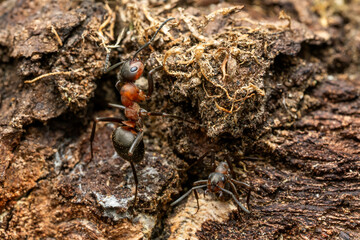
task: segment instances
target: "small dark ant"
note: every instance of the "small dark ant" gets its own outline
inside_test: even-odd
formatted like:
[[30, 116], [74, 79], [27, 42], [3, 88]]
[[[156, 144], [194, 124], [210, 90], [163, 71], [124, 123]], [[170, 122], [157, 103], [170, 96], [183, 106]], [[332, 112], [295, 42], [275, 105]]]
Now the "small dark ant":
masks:
[[[183, 195], [174, 202], [169, 205], [173, 206], [177, 204], [189, 195], [193, 190], [197, 203], [197, 210], [195, 214], [200, 210], [199, 201], [199, 197], [196, 189], [207, 188], [204, 194], [211, 192], [212, 193], [218, 194], [221, 199], [225, 193], [231, 196], [234, 201], [237, 205], [241, 209], [248, 214], [250, 213], [249, 208], [250, 195], [251, 191], [251, 186], [243, 182], [238, 181], [232, 178], [230, 173], [232, 172], [232, 168], [230, 168], [231, 164], [229, 159], [227, 159], [227, 162], [220, 162], [216, 168], [214, 172], [210, 173], [208, 180], [200, 180], [193, 183], [194, 187], [193, 187]], [[242, 187], [248, 189], [247, 201], [246, 199], [248, 210], [238, 200], [239, 196], [236, 189], [235, 184]], [[207, 152], [196, 161], [197, 162], [203, 160], [204, 158], [209, 152]]]
[[92, 129], [90, 140], [90, 145], [91, 155], [90, 162], [93, 158], [93, 144], [97, 122], [108, 122], [121, 123], [122, 125], [114, 130], [112, 136], [112, 141], [115, 149], [119, 156], [130, 163], [134, 177], [135, 185], [135, 196], [133, 205], [135, 208], [138, 192], [138, 179], [134, 163], [138, 163], [144, 158], [145, 148], [143, 140], [143, 117], [150, 116], [157, 116], [173, 118], [195, 124], [181, 117], [160, 112], [148, 112], [140, 107], [139, 103], [150, 97], [153, 91], [153, 85], [152, 74], [163, 66], [160, 66], [150, 71], [148, 75], [148, 81], [149, 85], [147, 95], [133, 83], [142, 75], [144, 68], [144, 64], [136, 57], [139, 52], [148, 46], [153, 41], [160, 30], [167, 22], [175, 18], [169, 18], [161, 24], [150, 41], [145, 44], [137, 50], [131, 59], [117, 63], [110, 67], [106, 72], [112, 70], [121, 65], [122, 66], [118, 74], [118, 81], [115, 85], [121, 96], [121, 102], [123, 105], [114, 104], [110, 103], [109, 106], [124, 110], [125, 117], [96, 117]]

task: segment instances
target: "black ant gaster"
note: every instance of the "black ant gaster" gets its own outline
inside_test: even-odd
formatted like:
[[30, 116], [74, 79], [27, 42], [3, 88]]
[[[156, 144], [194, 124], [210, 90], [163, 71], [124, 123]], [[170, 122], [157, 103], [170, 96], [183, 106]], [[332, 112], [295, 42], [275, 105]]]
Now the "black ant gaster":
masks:
[[148, 46], [153, 41], [160, 30], [167, 22], [175, 18], [169, 18], [160, 25], [151, 40], [137, 50], [131, 59], [117, 63], [110, 67], [107, 72], [121, 65], [121, 68], [118, 74], [118, 80], [115, 86], [120, 93], [122, 105], [114, 104], [109, 103], [109, 106], [124, 110], [124, 112], [126, 119], [122, 117], [97, 117], [94, 122], [90, 139], [90, 145], [91, 155], [90, 162], [93, 158], [93, 143], [96, 127], [96, 123], [104, 121], [109, 122], [121, 123], [122, 125], [114, 130], [112, 136], [112, 141], [115, 149], [119, 156], [129, 162], [131, 166], [135, 183], [135, 195], [133, 207], [135, 207], [137, 199], [138, 189], [138, 179], [134, 163], [138, 163], [144, 158], [145, 148], [143, 140], [143, 117], [148, 116], [156, 116], [169, 117], [193, 123], [181, 117], [159, 112], [148, 112], [140, 107], [139, 103], [150, 97], [153, 91], [153, 85], [152, 74], [163, 66], [160, 66], [150, 71], [148, 75], [148, 93], [146, 94], [133, 83], [142, 75], [144, 69], [144, 65], [141, 60], [136, 57], [139, 52]]

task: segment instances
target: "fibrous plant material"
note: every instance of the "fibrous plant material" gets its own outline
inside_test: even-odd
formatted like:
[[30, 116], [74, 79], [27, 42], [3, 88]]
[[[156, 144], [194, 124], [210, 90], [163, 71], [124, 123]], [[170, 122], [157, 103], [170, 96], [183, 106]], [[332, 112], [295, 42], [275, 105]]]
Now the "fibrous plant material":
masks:
[[[196, 17], [188, 10], [181, 9], [173, 10], [172, 14], [178, 22], [173, 24], [170, 32], [166, 31], [166, 36], [170, 42], [166, 43], [164, 53], [154, 53], [157, 64], [162, 64], [166, 74], [173, 77], [172, 87], [161, 86], [176, 93], [175, 101], [183, 101], [192, 96], [192, 106], [196, 107], [202, 123], [207, 125], [207, 135], [213, 137], [223, 134], [229, 134], [235, 137], [241, 136], [253, 129], [257, 129], [251, 137], [257, 137], [268, 130], [263, 127], [272, 125], [273, 117], [269, 112], [269, 101], [276, 101], [280, 102], [284, 99], [273, 99], [273, 91], [284, 85], [291, 85], [293, 80], [273, 75], [272, 70], [276, 58], [282, 55], [292, 57], [301, 51], [300, 42], [315, 40], [319, 37], [303, 25], [293, 21], [283, 12], [280, 17], [287, 21], [275, 20], [255, 21], [243, 14], [243, 6], [232, 6], [230, 7], [220, 7], [207, 15]], [[288, 88], [289, 92], [305, 91], [309, 87], [321, 80], [322, 66], [315, 61], [301, 60], [291, 65], [295, 66], [308, 65], [311, 73], [298, 88]], [[128, 17], [135, 23], [135, 28], [140, 36], [147, 36], [146, 32], [158, 24], [152, 16], [150, 26], [146, 26], [139, 19], [145, 18], [149, 19], [147, 10], [135, 4], [129, 6], [129, 11], [135, 13]], [[291, 109], [290, 114], [286, 103], [282, 111], [292, 119], [296, 114]], [[296, 105], [302, 98], [292, 100], [292, 104]], [[315, 82], [309, 78], [317, 78]]]

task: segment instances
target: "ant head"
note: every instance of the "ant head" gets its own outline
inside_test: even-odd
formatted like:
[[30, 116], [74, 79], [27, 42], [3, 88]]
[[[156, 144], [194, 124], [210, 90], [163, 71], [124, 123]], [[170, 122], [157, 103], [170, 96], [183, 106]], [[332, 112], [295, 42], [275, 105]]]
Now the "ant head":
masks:
[[229, 174], [230, 170], [229, 165], [225, 162], [220, 162], [215, 171], [216, 172], [221, 173], [225, 175]]
[[143, 73], [144, 67], [143, 63], [137, 58], [134, 58], [124, 63], [121, 69], [120, 74], [121, 79], [125, 82], [135, 82], [141, 75]]
[[108, 72], [121, 65], [122, 63], [122, 67], [121, 70], [118, 74], [118, 80], [125, 82], [135, 82], [141, 75], [143, 73], [144, 67], [143, 63], [136, 57], [141, 51], [149, 46], [151, 42], [153, 42], [156, 36], [162, 27], [169, 21], [175, 19], [173, 18], [169, 18], [162, 23], [153, 36], [150, 40], [137, 50], [131, 59], [127, 61], [115, 64], [106, 70], [106, 72]]
[[210, 174], [208, 178], [208, 182], [207, 186], [209, 191], [212, 192], [216, 193], [220, 191], [221, 191], [219, 187], [224, 188], [225, 186], [225, 184], [226, 178], [224, 174], [216, 172], [214, 172]]

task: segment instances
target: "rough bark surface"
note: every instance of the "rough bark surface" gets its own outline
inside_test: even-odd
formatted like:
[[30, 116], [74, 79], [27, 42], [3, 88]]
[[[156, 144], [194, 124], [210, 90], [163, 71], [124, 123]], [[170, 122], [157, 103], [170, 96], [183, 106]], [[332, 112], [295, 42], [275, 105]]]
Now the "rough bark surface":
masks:
[[[29, 1], [6, 0], [0, 3], [0, 239], [360, 239], [360, 17], [359, 1], [319, 1], [271, 0], [251, 2], [195, 0], [191, 1], [109, 1]], [[194, 125], [171, 119], [145, 119], [145, 158], [136, 167], [139, 179], [138, 206], [133, 210], [134, 180], [130, 164], [115, 153], [110, 136], [117, 125], [100, 123], [97, 128], [94, 144], [94, 159], [90, 161], [89, 141], [93, 117], [98, 116], [117, 116], [123, 113], [106, 107], [106, 102], [120, 102], [115, 87], [116, 71], [104, 74], [106, 54], [122, 29], [126, 30], [118, 48], [111, 49], [110, 62], [127, 59], [152, 36], [160, 24], [170, 16], [176, 18], [164, 27], [150, 47], [139, 54], [146, 65], [145, 73], [162, 63], [164, 69], [155, 73], [155, 92], [144, 108], [178, 115], [199, 123]], [[196, 213], [196, 199], [192, 194], [175, 207], [169, 207], [171, 203], [192, 187], [194, 181], [207, 178], [212, 171], [209, 158], [193, 164], [204, 152], [215, 149], [216, 163], [228, 156], [232, 159], [237, 180], [250, 183], [253, 188], [250, 215], [238, 211], [232, 201], [221, 201], [214, 196], [200, 194], [200, 210]], [[147, 82], [143, 76], [137, 83], [146, 90]], [[244, 204], [246, 195], [243, 191], [239, 200]]]

